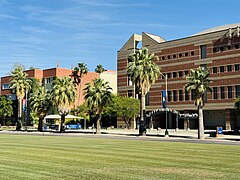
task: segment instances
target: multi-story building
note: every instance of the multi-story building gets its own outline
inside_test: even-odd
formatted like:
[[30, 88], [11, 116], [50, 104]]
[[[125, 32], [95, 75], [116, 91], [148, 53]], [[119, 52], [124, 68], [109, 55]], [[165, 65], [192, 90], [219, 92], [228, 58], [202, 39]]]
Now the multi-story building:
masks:
[[[66, 77], [70, 77], [72, 71], [73, 70], [64, 68], [56, 67], [57, 68], [46, 69], [42, 70], [38, 69], [27, 70], [25, 71], [28, 75], [29, 78], [35, 78], [45, 86], [46, 90], [51, 90], [53, 81], [57, 78]], [[85, 75], [83, 77], [79, 86], [80, 90], [76, 91], [81, 93], [78, 96], [79, 99], [76, 99], [75, 105], [79, 105], [83, 103], [84, 101], [83, 89], [85, 88], [85, 84], [100, 76], [103, 79], [108, 82], [109, 82], [109, 85], [113, 88], [112, 92], [116, 94], [117, 93], [117, 89], [116, 85], [117, 77], [116, 71], [111, 70], [107, 70], [100, 74], [93, 72], [89, 72]], [[16, 95], [11, 92], [10, 86], [11, 76], [4, 76], [6, 77], [1, 77], [1, 91], [0, 95], [4, 95], [13, 100], [15, 108], [14, 109], [14, 115], [17, 116], [17, 106]]]
[[[164, 76], [167, 77], [167, 107], [180, 113], [180, 116], [173, 113], [169, 113], [167, 121], [170, 128], [197, 128], [198, 124], [197, 110], [194, 104], [193, 93], [185, 91], [186, 77], [190, 72], [190, 70], [202, 66], [209, 68], [211, 72], [210, 77], [213, 81], [210, 85], [214, 92], [207, 94], [207, 100], [204, 109], [204, 122], [205, 128], [216, 128], [216, 126], [222, 126], [228, 130], [235, 129], [240, 127], [240, 119], [234, 109], [234, 102], [236, 97], [240, 96], [240, 24], [233, 24], [210, 29], [188, 37], [169, 41], [165, 41], [162, 37], [143, 32], [142, 35], [134, 34], [130, 38], [118, 52], [117, 61], [118, 93], [123, 96], [137, 97], [134, 84], [131, 81], [126, 72], [129, 54], [135, 52], [138, 43], [142, 41], [142, 47], [147, 47], [151, 53], [154, 53], [159, 59], [157, 62], [163, 75], [156, 82], [151, 88], [149, 93], [146, 97], [146, 109], [151, 116], [151, 122], [147, 120], [147, 125], [157, 128], [166, 128], [165, 111], [162, 111], [162, 101], [161, 92], [166, 89], [166, 84]], [[124, 123], [119, 120], [117, 125], [124, 128]]]

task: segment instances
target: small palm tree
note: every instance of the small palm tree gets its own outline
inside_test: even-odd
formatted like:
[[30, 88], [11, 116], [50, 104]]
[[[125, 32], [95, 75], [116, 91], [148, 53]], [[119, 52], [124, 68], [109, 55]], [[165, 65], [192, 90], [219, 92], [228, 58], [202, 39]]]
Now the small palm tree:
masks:
[[145, 97], [148, 92], [149, 92], [151, 85], [155, 83], [161, 73], [160, 70], [159, 66], [153, 61], [157, 61], [157, 57], [153, 54], [150, 55], [148, 50], [147, 48], [143, 48], [139, 50], [138, 50], [134, 53], [129, 55], [129, 60], [130, 62], [127, 68], [127, 73], [131, 78], [131, 79], [137, 87], [139, 90], [141, 96], [140, 107], [140, 122], [139, 135], [146, 135], [145, 120], [144, 122], [145, 116]]
[[103, 79], [99, 78], [93, 80], [93, 84], [89, 83], [87, 83], [85, 88], [84, 91], [84, 97], [86, 102], [88, 106], [92, 111], [93, 112], [95, 112], [97, 119], [96, 135], [101, 133], [100, 128], [101, 130], [101, 124], [100, 126], [101, 120], [101, 116], [104, 109], [110, 102], [111, 100], [111, 94], [112, 88], [110, 87], [108, 82], [104, 82]]
[[52, 105], [51, 97], [49, 92], [45, 90], [45, 88], [41, 86], [42, 87], [37, 88], [36, 91], [33, 92], [33, 94], [31, 94], [30, 101], [31, 102], [30, 104], [33, 111], [35, 112], [39, 119], [38, 127], [38, 131], [42, 131], [43, 125], [43, 120], [44, 118], [47, 114], [49, 110]]
[[188, 91], [194, 90], [193, 91], [195, 99], [195, 105], [196, 105], [198, 109], [199, 119], [198, 138], [200, 139], [204, 139], [204, 132], [203, 113], [203, 108], [205, 104], [205, 98], [206, 94], [208, 91], [212, 92], [212, 90], [209, 86], [209, 82], [210, 83], [213, 81], [209, 79], [210, 73], [209, 69], [202, 67], [200, 67], [196, 69], [192, 69], [190, 75], [186, 77], [187, 81], [188, 81], [185, 88]]
[[96, 66], [98, 67], [95, 68], [95, 72], [99, 74], [99, 75], [105, 71], [107, 70], [100, 64]]
[[240, 97], [238, 97], [237, 99], [236, 97], [235, 104], [234, 105], [236, 110], [239, 112], [240, 112]]
[[73, 81], [70, 77], [63, 77], [65, 78], [56, 79], [53, 83], [53, 88], [51, 93], [53, 102], [58, 108], [59, 114], [61, 117], [60, 132], [63, 132], [63, 124], [65, 121], [65, 116], [68, 115], [71, 108], [71, 107], [75, 101], [76, 95], [76, 90]]
[[11, 88], [14, 94], [15, 92], [18, 100], [18, 117], [17, 121], [16, 130], [21, 130], [22, 124], [21, 122], [22, 118], [22, 101], [25, 95], [26, 91], [29, 91], [31, 88], [31, 80], [26, 77], [29, 76], [25, 73], [21, 67], [18, 67], [14, 69], [11, 74], [12, 76], [10, 88]]
[[[78, 63], [78, 66], [74, 68], [74, 70], [72, 72], [71, 76], [73, 79], [73, 81], [76, 86], [77, 88], [78, 86], [78, 95], [77, 100], [77, 104], [78, 106], [80, 101], [81, 87], [81, 83], [83, 76], [87, 74], [88, 73], [88, 69], [86, 64], [82, 63]], [[76, 107], [76, 104], [75, 105]]]

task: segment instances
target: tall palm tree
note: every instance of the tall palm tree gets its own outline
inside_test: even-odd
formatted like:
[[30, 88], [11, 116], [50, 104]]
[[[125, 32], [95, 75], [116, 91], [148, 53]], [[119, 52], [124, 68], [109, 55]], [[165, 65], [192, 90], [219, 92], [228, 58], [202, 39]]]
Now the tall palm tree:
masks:
[[[72, 72], [71, 76], [73, 79], [74, 84], [75, 84], [78, 89], [77, 105], [79, 105], [80, 100], [81, 88], [81, 81], [84, 75], [86, 75], [88, 73], [88, 69], [86, 64], [82, 63], [78, 63], [78, 66], [74, 68], [74, 70]], [[75, 105], [76, 107], [76, 104]]]
[[11, 74], [12, 76], [10, 88], [11, 88], [14, 94], [15, 92], [18, 100], [18, 117], [17, 121], [16, 130], [21, 130], [22, 124], [21, 122], [22, 118], [22, 101], [25, 95], [26, 91], [29, 91], [31, 88], [31, 80], [26, 77], [29, 76], [25, 73], [21, 67], [18, 67], [14, 69]]
[[97, 118], [96, 134], [100, 134], [101, 133], [100, 128], [101, 130], [101, 116], [104, 109], [111, 101], [111, 94], [112, 88], [110, 87], [108, 82], [104, 82], [103, 79], [99, 78], [93, 80], [93, 84], [89, 83], [87, 83], [85, 88], [84, 91], [84, 97], [86, 102], [88, 106], [95, 114]]
[[30, 104], [33, 111], [35, 112], [39, 119], [38, 127], [38, 131], [42, 131], [43, 125], [43, 120], [52, 105], [51, 97], [49, 92], [45, 90], [46, 89], [42, 86], [38, 88], [31, 94], [30, 101], [31, 102]]
[[192, 69], [190, 74], [186, 77], [187, 82], [186, 87], [185, 87], [187, 91], [193, 91], [195, 99], [195, 105], [197, 106], [199, 117], [199, 118], [198, 139], [204, 139], [204, 132], [203, 113], [203, 108], [205, 104], [205, 98], [206, 94], [208, 91], [212, 92], [212, 90], [209, 86], [209, 84], [213, 81], [209, 79], [210, 73], [209, 69], [202, 67], [200, 67], [196, 69]]
[[58, 108], [59, 114], [61, 117], [60, 132], [63, 132], [63, 124], [65, 121], [65, 116], [68, 115], [71, 108], [71, 107], [75, 101], [76, 95], [76, 90], [73, 81], [70, 77], [63, 77], [65, 78], [56, 79], [53, 83], [53, 87], [51, 95], [52, 97], [53, 102]]
[[159, 66], [154, 62], [158, 59], [157, 58], [154, 54], [149, 54], [149, 52], [147, 48], [143, 48], [139, 50], [138, 50], [134, 53], [129, 55], [129, 60], [130, 62], [127, 68], [127, 73], [131, 78], [131, 79], [139, 90], [140, 96], [141, 94], [140, 109], [140, 122], [139, 135], [146, 135], [145, 121], [145, 97], [148, 92], [149, 92], [151, 85], [155, 83], [161, 73]]
[[98, 67], [95, 68], [95, 72], [99, 74], [99, 75], [105, 71], [107, 70], [100, 64], [96, 66]]

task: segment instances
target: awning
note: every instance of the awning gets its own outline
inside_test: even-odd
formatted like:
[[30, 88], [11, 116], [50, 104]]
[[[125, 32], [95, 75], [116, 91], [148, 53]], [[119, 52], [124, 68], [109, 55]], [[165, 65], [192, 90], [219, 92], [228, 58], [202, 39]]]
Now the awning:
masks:
[[[59, 115], [47, 115], [47, 117], [46, 115], [44, 119], [59, 119], [62, 117]], [[85, 119], [82, 117], [80, 117], [72, 115], [68, 115], [64, 117], [66, 118], [64, 119]]]
[[167, 112], [165, 111], [176, 114], [177, 115], [180, 113], [176, 110], [171, 109], [167, 108], [162, 108], [160, 109], [156, 109], [150, 112], [150, 115], [153, 115], [160, 112]]

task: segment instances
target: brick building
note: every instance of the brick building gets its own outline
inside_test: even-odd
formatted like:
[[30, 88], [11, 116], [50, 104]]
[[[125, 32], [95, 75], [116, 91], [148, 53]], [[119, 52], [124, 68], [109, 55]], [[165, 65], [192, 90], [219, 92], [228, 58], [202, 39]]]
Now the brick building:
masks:
[[[167, 104], [168, 108], [178, 111], [182, 116], [177, 116], [173, 113], [169, 113], [168, 120], [168, 127], [173, 128], [197, 128], [198, 124], [198, 119], [196, 115], [197, 111], [193, 99], [193, 93], [185, 91], [186, 77], [192, 69], [202, 66], [210, 68], [211, 73], [210, 78], [214, 81], [210, 85], [214, 91], [207, 94], [207, 102], [204, 108], [204, 122], [205, 128], [211, 129], [217, 126], [222, 126], [228, 130], [235, 129], [240, 127], [240, 119], [234, 109], [234, 102], [236, 97], [240, 96], [240, 24], [233, 24], [210, 29], [188, 37], [169, 41], [165, 41], [162, 37], [143, 32], [142, 35], [134, 34], [130, 38], [118, 52], [117, 61], [117, 65], [118, 93], [123, 96], [137, 97], [134, 85], [128, 77], [126, 72], [126, 68], [128, 64], [128, 58], [129, 54], [134, 52], [139, 42], [142, 42], [142, 47], [147, 47], [149, 51], [159, 57], [158, 64], [163, 74], [168, 77], [167, 86], [168, 91]], [[165, 112], [161, 111], [162, 105], [161, 98], [161, 92], [166, 89], [164, 77], [162, 75], [151, 88], [149, 93], [146, 98], [146, 111], [153, 112], [151, 122], [147, 120], [147, 126], [166, 128]], [[124, 128], [124, 123], [119, 120], [117, 125]], [[137, 123], [135, 122], [135, 128]]]

